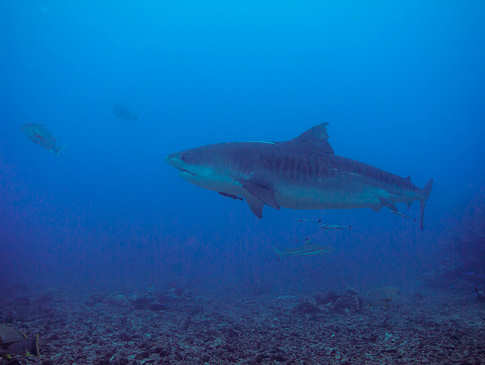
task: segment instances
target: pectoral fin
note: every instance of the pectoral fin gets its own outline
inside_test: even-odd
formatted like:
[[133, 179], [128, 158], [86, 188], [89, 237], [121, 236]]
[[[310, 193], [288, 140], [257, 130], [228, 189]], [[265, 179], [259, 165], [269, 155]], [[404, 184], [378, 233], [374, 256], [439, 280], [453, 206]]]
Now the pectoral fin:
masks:
[[250, 193], [246, 194], [245, 199], [252, 212], [259, 218], [262, 218], [262, 214], [263, 206], [264, 206], [263, 202]]
[[271, 187], [263, 183], [256, 182], [251, 180], [241, 181], [243, 187], [248, 193], [248, 194], [253, 196], [258, 199], [265, 204], [279, 210], [280, 207], [275, 198], [274, 191]]

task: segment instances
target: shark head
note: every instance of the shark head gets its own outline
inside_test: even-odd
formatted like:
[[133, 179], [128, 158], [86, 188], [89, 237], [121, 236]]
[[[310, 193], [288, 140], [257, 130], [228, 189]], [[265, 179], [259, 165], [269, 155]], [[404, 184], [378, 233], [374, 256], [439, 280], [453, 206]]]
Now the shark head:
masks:
[[217, 145], [210, 145], [174, 153], [167, 156], [167, 162], [174, 167], [178, 169], [182, 178], [194, 184], [207, 189], [219, 191], [227, 191], [229, 185], [234, 185], [233, 172], [230, 168], [231, 164], [226, 155], [221, 154]]

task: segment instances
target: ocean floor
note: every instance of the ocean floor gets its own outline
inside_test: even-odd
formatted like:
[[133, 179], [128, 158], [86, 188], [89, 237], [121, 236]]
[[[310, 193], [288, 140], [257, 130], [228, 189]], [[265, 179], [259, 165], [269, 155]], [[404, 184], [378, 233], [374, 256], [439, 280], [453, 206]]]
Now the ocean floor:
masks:
[[277, 364], [485, 364], [485, 304], [466, 292], [449, 294], [441, 290], [402, 296], [396, 288], [386, 287], [364, 295], [351, 290], [339, 292], [322, 292], [303, 297], [291, 295], [243, 297], [204, 297], [173, 289], [158, 294], [148, 293], [136, 296], [131, 293], [100, 293], [74, 298], [61, 291], [53, 290], [33, 296], [4, 299], [1, 303], [0, 322], [20, 330], [27, 335], [39, 334], [40, 356], [14, 355], [8, 359], [0, 360], [0, 364]]

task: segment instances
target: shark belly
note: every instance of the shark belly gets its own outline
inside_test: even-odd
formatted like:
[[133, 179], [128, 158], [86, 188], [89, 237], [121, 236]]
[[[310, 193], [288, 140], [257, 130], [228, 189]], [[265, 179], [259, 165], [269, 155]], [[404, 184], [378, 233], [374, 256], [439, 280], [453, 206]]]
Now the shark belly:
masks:
[[243, 197], [245, 193], [240, 183], [236, 180], [229, 176], [220, 175], [207, 177], [201, 176], [195, 176], [186, 172], [182, 172], [180, 175], [186, 180], [202, 188], [217, 192], [235, 196], [239, 197]]
[[323, 183], [310, 184], [306, 185], [302, 184], [282, 184], [275, 189], [275, 195], [278, 202], [281, 206], [292, 209], [340, 209], [363, 208], [377, 208], [381, 206], [382, 199], [391, 199], [394, 195], [383, 187], [376, 184], [363, 183], [349, 179], [334, 178], [327, 180]]

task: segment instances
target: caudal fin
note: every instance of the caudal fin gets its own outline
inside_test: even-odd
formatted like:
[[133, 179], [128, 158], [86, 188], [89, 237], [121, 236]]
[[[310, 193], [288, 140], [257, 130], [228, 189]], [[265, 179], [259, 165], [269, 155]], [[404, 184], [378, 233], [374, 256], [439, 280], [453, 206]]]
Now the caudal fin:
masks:
[[433, 183], [433, 179], [430, 179], [423, 189], [421, 190], [422, 195], [420, 199], [420, 205], [421, 209], [420, 218], [420, 229], [423, 230], [424, 228], [424, 209], [427, 201], [431, 192]]

